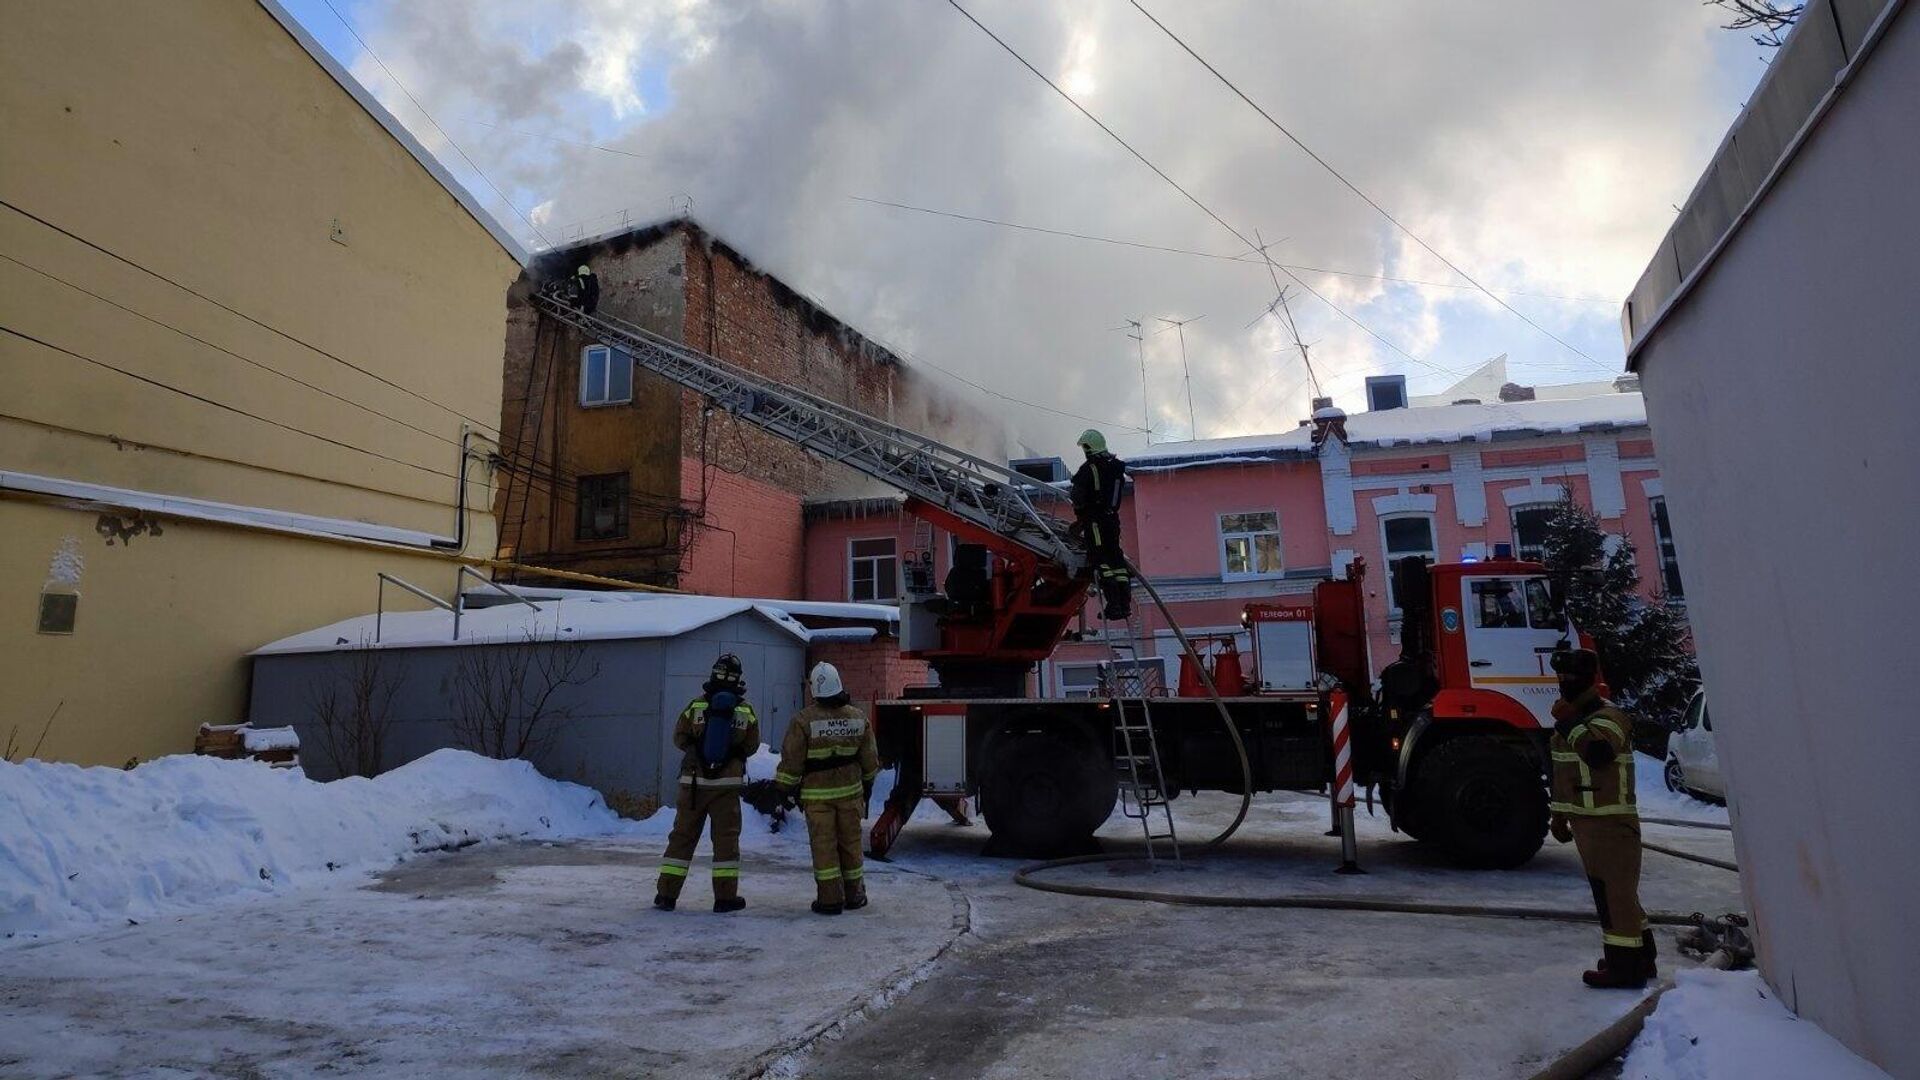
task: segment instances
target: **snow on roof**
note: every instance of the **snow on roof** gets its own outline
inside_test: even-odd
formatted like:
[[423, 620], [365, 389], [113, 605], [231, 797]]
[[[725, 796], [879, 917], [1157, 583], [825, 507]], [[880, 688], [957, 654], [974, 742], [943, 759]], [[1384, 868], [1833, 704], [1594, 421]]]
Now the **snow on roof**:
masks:
[[391, 612], [379, 617], [379, 642], [375, 644], [375, 614], [358, 616], [272, 642], [253, 651], [252, 656], [336, 651], [345, 648], [419, 648], [514, 643], [531, 639], [576, 641], [649, 639], [677, 636], [748, 611], [787, 631], [802, 642], [809, 640], [809, 631], [781, 609], [753, 600], [680, 594], [597, 594], [622, 597], [618, 603], [585, 598], [538, 601], [538, 611], [518, 602], [466, 610], [461, 617], [459, 641], [453, 639], [453, 614], [439, 610]]
[[[899, 608], [882, 604], [758, 598], [742, 598], [746, 602], [785, 612], [790, 615], [888, 623], [898, 623]], [[515, 594], [537, 602], [548, 599], [610, 603], [657, 601], [661, 597], [687, 594], [535, 587], [507, 586]], [[515, 603], [492, 589], [476, 587], [466, 592], [468, 610]]]
[[[1490, 441], [1499, 436], [1526, 434], [1563, 434], [1646, 425], [1644, 400], [1640, 393], [1612, 393], [1572, 399], [1426, 407], [1373, 411], [1349, 415], [1344, 422], [1349, 444], [1360, 448], [1423, 444]], [[1303, 426], [1285, 433], [1163, 444], [1128, 459], [1131, 470], [1156, 471], [1200, 464], [1223, 464], [1268, 461], [1312, 452], [1311, 429]]]

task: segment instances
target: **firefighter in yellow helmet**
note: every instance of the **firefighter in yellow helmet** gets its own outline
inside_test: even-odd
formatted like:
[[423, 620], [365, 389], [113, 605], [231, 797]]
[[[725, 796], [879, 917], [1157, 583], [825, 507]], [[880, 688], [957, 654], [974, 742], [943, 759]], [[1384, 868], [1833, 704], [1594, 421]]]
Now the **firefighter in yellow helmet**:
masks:
[[879, 766], [875, 735], [865, 712], [852, 704], [835, 666], [822, 661], [813, 668], [808, 679], [814, 703], [797, 714], [786, 730], [775, 782], [790, 792], [797, 791], [809, 832], [816, 886], [815, 914], [834, 915], [864, 907], [868, 903], [863, 877], [861, 824]]
[[1072, 477], [1070, 492], [1075, 531], [1087, 542], [1089, 559], [1103, 601], [1102, 614], [1106, 620], [1124, 620], [1129, 616], [1131, 603], [1131, 580], [1120, 542], [1120, 510], [1125, 480], [1125, 463], [1109, 452], [1102, 432], [1089, 428], [1076, 441], [1086, 458]]
[[674, 822], [660, 869], [653, 906], [664, 911], [674, 910], [705, 824], [711, 821], [712, 877], [716, 913], [736, 912], [747, 905], [738, 894], [740, 865], [739, 844], [742, 825], [741, 797], [746, 761], [761, 745], [757, 717], [744, 698], [746, 687], [739, 657], [724, 653], [714, 664], [702, 696], [689, 703], [677, 719], [672, 742], [682, 753]]
[[1590, 883], [1603, 933], [1603, 959], [1582, 977], [1590, 988], [1640, 988], [1657, 976], [1654, 939], [1646, 924], [1638, 893], [1641, 859], [1641, 834], [1635, 798], [1631, 719], [1602, 695], [1597, 655], [1589, 649], [1557, 651], [1551, 660], [1562, 695], [1552, 709], [1556, 722], [1550, 742], [1553, 778], [1550, 827], [1557, 841], [1574, 843]]

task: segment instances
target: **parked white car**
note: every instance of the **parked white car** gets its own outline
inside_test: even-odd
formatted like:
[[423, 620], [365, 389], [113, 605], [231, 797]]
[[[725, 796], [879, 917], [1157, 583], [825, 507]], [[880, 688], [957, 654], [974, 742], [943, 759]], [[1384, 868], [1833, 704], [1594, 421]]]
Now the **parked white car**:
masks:
[[1718, 757], [1704, 690], [1696, 693], [1688, 706], [1682, 729], [1670, 737], [1664, 775], [1668, 790], [1714, 801], [1725, 801], [1726, 788]]

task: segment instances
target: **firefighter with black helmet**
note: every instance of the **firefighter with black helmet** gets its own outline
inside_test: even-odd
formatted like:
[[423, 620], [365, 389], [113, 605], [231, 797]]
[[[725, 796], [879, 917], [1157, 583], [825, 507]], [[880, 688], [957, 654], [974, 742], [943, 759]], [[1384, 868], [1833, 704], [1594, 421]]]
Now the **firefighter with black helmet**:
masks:
[[797, 714], [787, 728], [775, 780], [785, 790], [797, 793], [808, 827], [816, 885], [813, 913], [833, 916], [868, 905], [864, 882], [861, 825], [879, 766], [876, 739], [864, 710], [852, 704], [835, 666], [822, 661], [811, 670], [808, 684], [815, 702]]
[[701, 696], [690, 702], [677, 719], [672, 742], [682, 753], [674, 822], [660, 869], [653, 905], [660, 910], [673, 911], [685, 881], [704, 826], [711, 821], [712, 877], [716, 913], [736, 912], [747, 905], [739, 893], [741, 812], [740, 797], [745, 778], [745, 762], [761, 745], [757, 716], [744, 698], [746, 686], [739, 657], [729, 653], [717, 658]]
[[1088, 545], [1089, 557], [1103, 601], [1103, 617], [1108, 620], [1124, 620], [1130, 615], [1131, 595], [1130, 576], [1120, 542], [1120, 510], [1125, 478], [1125, 463], [1109, 452], [1103, 433], [1090, 427], [1076, 441], [1086, 458], [1072, 477], [1070, 496], [1075, 519], [1074, 527]]
[[1574, 843], [1590, 883], [1603, 933], [1603, 957], [1595, 968], [1582, 974], [1587, 987], [1639, 989], [1657, 975], [1653, 935], [1647, 927], [1638, 894], [1641, 859], [1641, 833], [1635, 798], [1631, 719], [1602, 695], [1597, 654], [1587, 648], [1557, 651], [1551, 661], [1562, 694], [1551, 710], [1556, 721], [1550, 743], [1553, 778], [1550, 827], [1557, 841]]

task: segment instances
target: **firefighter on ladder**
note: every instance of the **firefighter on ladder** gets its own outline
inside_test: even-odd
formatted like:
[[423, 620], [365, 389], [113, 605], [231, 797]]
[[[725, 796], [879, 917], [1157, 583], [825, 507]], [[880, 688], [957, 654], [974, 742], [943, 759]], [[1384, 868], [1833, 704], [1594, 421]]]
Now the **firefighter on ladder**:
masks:
[[875, 735], [864, 711], [851, 703], [836, 667], [823, 661], [813, 668], [808, 679], [814, 703], [796, 715], [787, 728], [775, 780], [788, 792], [797, 792], [808, 828], [817, 894], [811, 908], [815, 914], [834, 915], [868, 905], [864, 883], [861, 826], [879, 764]]
[[1086, 429], [1076, 441], [1086, 457], [1071, 481], [1071, 499], [1075, 520], [1074, 529], [1088, 545], [1089, 556], [1103, 600], [1102, 617], [1110, 621], [1126, 620], [1130, 615], [1131, 589], [1129, 572], [1121, 546], [1119, 512], [1125, 480], [1125, 463], [1108, 451], [1105, 438], [1099, 430]]
[[1550, 828], [1557, 841], [1574, 843], [1590, 884], [1603, 933], [1603, 957], [1595, 968], [1582, 974], [1587, 987], [1639, 989], [1657, 975], [1653, 935], [1647, 927], [1638, 894], [1641, 859], [1641, 833], [1635, 798], [1631, 719], [1602, 695], [1597, 654], [1587, 649], [1557, 651], [1551, 659], [1562, 696], [1552, 709], [1556, 721], [1550, 744], [1553, 777]]
[[741, 796], [746, 761], [760, 746], [757, 716], [744, 698], [746, 687], [739, 657], [726, 653], [716, 660], [701, 696], [688, 704], [677, 719], [672, 742], [682, 753], [674, 822], [662, 860], [653, 905], [664, 912], [674, 910], [705, 824], [710, 821], [713, 859], [711, 872], [716, 914], [742, 910], [747, 902], [739, 896], [739, 845], [742, 826]]

